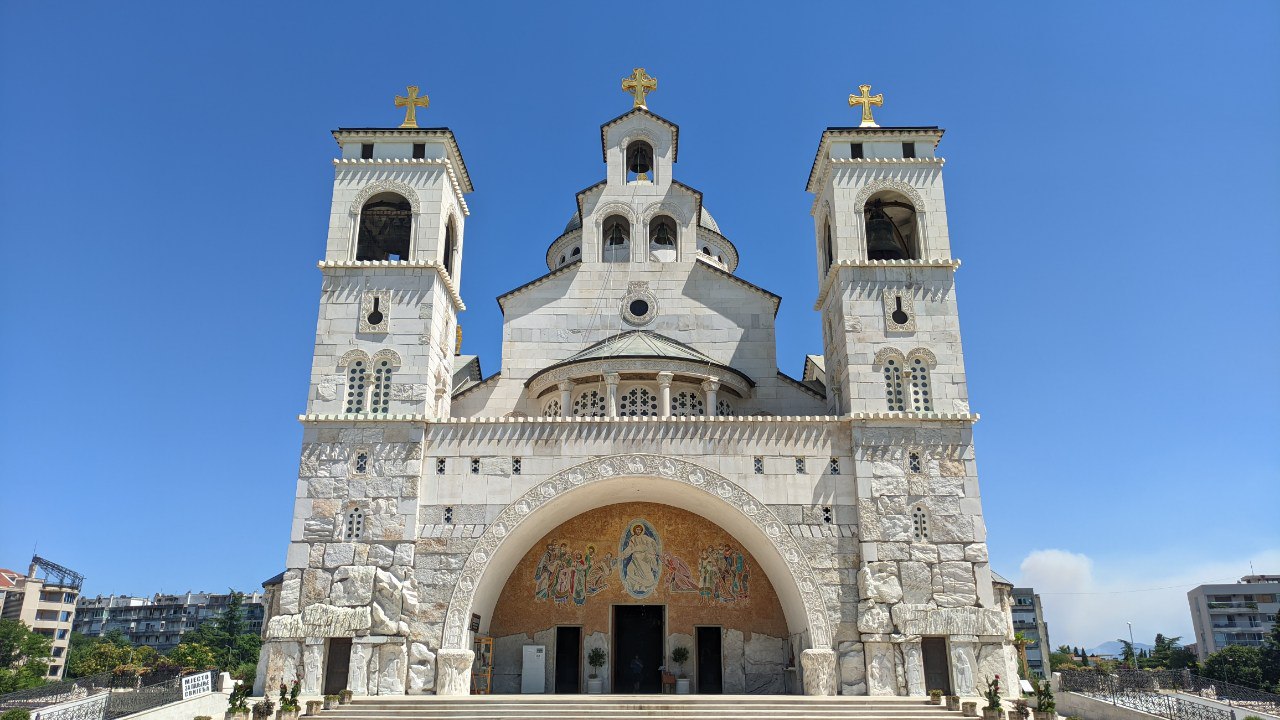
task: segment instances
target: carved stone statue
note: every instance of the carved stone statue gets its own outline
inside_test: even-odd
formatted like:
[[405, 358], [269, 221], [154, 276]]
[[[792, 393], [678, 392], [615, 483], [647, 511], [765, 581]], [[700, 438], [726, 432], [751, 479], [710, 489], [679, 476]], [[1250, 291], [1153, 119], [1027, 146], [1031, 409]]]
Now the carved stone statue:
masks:
[[974, 668], [968, 652], [963, 648], [957, 648], [954, 653], [956, 686], [955, 691], [958, 695], [967, 696], [976, 695]]
[[827, 696], [836, 694], [836, 655], [834, 651], [829, 649], [806, 649], [801, 652], [801, 661], [803, 672], [804, 691], [807, 696]]
[[922, 696], [926, 694], [921, 644], [917, 643], [907, 643], [902, 646], [906, 678], [907, 694], [913, 696]]
[[472, 650], [452, 649], [441, 648], [437, 653], [436, 658], [438, 676], [436, 686], [437, 695], [468, 695], [470, 691], [470, 675], [474, 654]]

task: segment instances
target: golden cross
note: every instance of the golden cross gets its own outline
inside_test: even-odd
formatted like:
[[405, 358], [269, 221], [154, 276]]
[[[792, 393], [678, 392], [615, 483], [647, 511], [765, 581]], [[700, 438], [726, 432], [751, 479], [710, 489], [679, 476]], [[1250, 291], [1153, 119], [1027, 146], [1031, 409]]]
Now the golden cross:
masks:
[[872, 105], [879, 106], [883, 106], [883, 94], [879, 93], [871, 97], [869, 92], [872, 85], [867, 84], [858, 86], [861, 94], [850, 94], [849, 99], [850, 108], [861, 104], [862, 108], [862, 121], [860, 127], [878, 127], [873, 118], [871, 110]]
[[418, 96], [419, 87], [411, 85], [407, 87], [407, 97], [396, 95], [394, 103], [396, 107], [406, 107], [405, 121], [398, 127], [403, 128], [417, 128], [416, 115], [416, 109], [419, 107], [426, 109], [429, 105], [429, 99], [427, 95]]
[[647, 75], [644, 68], [634, 68], [632, 75], [623, 79], [621, 87], [625, 91], [633, 95], [633, 108], [647, 108], [645, 101], [645, 94], [657, 90], [657, 79]]

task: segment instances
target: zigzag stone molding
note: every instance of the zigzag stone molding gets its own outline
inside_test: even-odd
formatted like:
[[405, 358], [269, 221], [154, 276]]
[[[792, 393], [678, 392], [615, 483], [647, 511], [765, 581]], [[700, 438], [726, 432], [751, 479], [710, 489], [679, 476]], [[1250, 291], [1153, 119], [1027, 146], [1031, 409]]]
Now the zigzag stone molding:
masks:
[[[443, 648], [465, 649], [464, 640], [476, 589], [490, 561], [497, 553], [510, 532], [551, 501], [577, 488], [616, 478], [631, 477], [659, 477], [675, 480], [721, 500], [749, 519], [785, 561], [791, 581], [801, 596], [808, 622], [809, 640], [815, 648], [830, 648], [831, 628], [819, 584], [813, 575], [803, 552], [784, 524], [762, 503], [733, 481], [701, 466], [676, 458], [642, 454], [629, 454], [598, 458], [558, 472], [532, 488], [505, 508], [488, 527], [467, 558], [450, 601], [445, 621]], [[786, 579], [770, 577], [775, 587]], [[528, 549], [521, 547], [514, 550], [522, 554]]]

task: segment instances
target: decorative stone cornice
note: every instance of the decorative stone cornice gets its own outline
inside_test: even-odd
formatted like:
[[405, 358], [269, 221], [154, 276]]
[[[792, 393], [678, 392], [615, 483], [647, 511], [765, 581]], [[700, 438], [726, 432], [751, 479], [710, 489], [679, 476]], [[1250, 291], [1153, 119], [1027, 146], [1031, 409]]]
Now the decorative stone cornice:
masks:
[[945, 131], [936, 127], [871, 128], [838, 128], [832, 127], [825, 130], [822, 135], [806, 186], [807, 192], [816, 193], [816, 189], [825, 181], [830, 169], [829, 163], [835, 159], [830, 157], [830, 144], [834, 138], [857, 138], [862, 141], [893, 138], [894, 140], [912, 136], [922, 137], [932, 140], [935, 150]]
[[336, 167], [351, 166], [391, 167], [395, 166], [438, 165], [444, 167], [457, 201], [462, 209], [465, 216], [469, 216], [469, 208], [463, 196], [464, 192], [470, 192], [469, 184], [464, 186], [458, 177], [451, 161], [445, 158], [427, 158], [423, 159], [397, 158], [366, 159], [356, 158], [339, 158], [332, 161]]
[[332, 133], [335, 139], [340, 143], [345, 139], [355, 141], [383, 138], [395, 138], [409, 141], [442, 138], [460, 166], [462, 185], [466, 192], [474, 191], [460, 148], [452, 131], [444, 126], [439, 128], [340, 128]]
[[954, 271], [961, 266], [961, 261], [957, 259], [932, 259], [930, 260], [845, 260], [832, 263], [820, 285], [818, 296], [813, 306], [813, 310], [821, 310], [828, 293], [837, 280], [841, 268], [890, 269], [921, 269], [942, 268]]
[[323, 424], [368, 423], [414, 423], [432, 425], [465, 426], [473, 425], [568, 424], [582, 424], [586, 425], [663, 423], [672, 424], [720, 423], [757, 424], [812, 424], [817, 423], [875, 425], [913, 425], [952, 424], [973, 425], [981, 419], [978, 413], [911, 412], [871, 412], [837, 416], [828, 415], [806, 416], [646, 416], [595, 417], [583, 416], [555, 417], [484, 417], [438, 418], [422, 414], [386, 415], [369, 413], [351, 414], [306, 414], [297, 416], [299, 422]]
[[448, 272], [442, 264], [432, 261], [320, 261], [316, 266], [323, 271], [338, 269], [363, 269], [428, 270], [434, 270], [440, 278], [455, 307], [456, 312], [464, 312], [466, 308]]

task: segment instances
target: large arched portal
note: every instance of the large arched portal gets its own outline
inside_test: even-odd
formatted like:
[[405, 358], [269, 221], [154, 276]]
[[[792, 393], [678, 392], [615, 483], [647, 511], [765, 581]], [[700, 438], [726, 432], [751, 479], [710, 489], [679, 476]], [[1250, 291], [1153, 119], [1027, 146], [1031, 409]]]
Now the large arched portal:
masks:
[[465, 562], [447, 612], [442, 647], [438, 660], [440, 694], [466, 694], [469, 690], [472, 635], [469, 628], [473, 614], [479, 616], [481, 632], [487, 632], [501, 592], [518, 563], [538, 541], [561, 524], [590, 510], [629, 501], [670, 505], [708, 519], [732, 536], [755, 561], [774, 589], [790, 636], [798, 638], [805, 648], [802, 657], [805, 692], [811, 694], [834, 694], [834, 654], [830, 649], [830, 624], [818, 585], [797, 542], [771, 511], [736, 483], [699, 465], [675, 458], [652, 455], [622, 455], [596, 459], [556, 473], [507, 506], [487, 528]]

